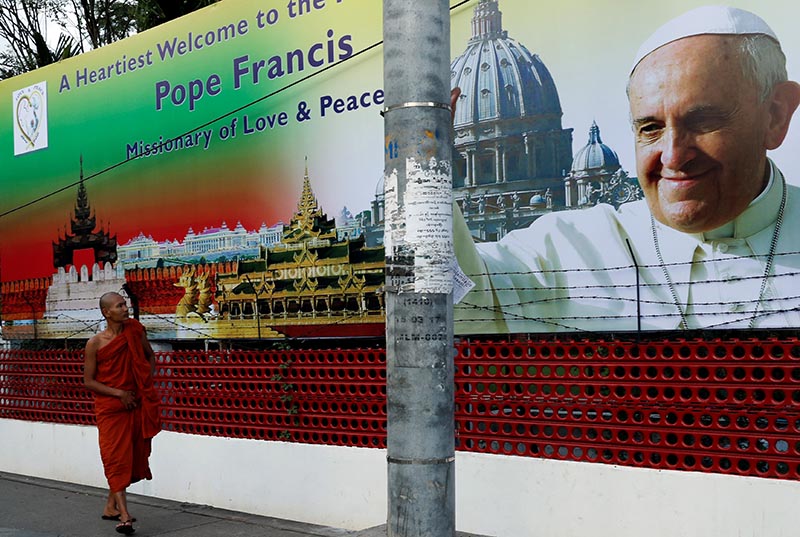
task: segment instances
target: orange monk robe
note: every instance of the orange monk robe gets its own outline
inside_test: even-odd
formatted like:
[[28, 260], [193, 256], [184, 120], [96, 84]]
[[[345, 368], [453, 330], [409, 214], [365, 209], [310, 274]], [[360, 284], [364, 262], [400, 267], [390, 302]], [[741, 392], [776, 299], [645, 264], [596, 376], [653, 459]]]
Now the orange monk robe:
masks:
[[123, 331], [108, 344], [97, 351], [95, 380], [113, 388], [136, 392], [138, 405], [132, 410], [125, 409], [119, 398], [95, 393], [95, 410], [99, 435], [100, 453], [109, 487], [112, 492], [119, 492], [141, 479], [153, 479], [148, 462], [151, 449], [151, 440], [160, 430], [158, 396], [154, 387], [150, 364], [142, 346], [144, 327], [134, 319], [124, 321]]

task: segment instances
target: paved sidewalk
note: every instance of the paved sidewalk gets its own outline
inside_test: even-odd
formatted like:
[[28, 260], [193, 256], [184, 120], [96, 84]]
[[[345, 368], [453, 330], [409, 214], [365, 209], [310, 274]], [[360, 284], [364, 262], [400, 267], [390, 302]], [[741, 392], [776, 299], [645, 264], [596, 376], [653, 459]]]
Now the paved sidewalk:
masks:
[[[115, 535], [115, 522], [101, 520], [100, 515], [108, 492], [97, 488], [0, 472], [0, 537], [106, 537]], [[381, 537], [386, 535], [385, 525], [357, 532], [213, 508], [206, 506], [164, 500], [138, 495], [128, 494], [129, 511], [140, 521], [134, 524], [136, 537], [340, 537]], [[458, 532], [458, 537], [478, 537]]]

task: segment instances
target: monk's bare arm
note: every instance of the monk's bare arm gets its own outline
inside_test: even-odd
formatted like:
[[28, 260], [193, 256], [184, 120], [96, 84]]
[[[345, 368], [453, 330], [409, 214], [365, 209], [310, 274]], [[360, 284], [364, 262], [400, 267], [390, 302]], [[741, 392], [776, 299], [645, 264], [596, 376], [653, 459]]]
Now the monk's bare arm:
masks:
[[99, 382], [96, 379], [97, 364], [96, 359], [97, 351], [100, 343], [99, 338], [93, 337], [87, 343], [85, 350], [84, 377], [84, 385], [89, 389], [99, 394], [117, 397], [121, 397], [123, 390], [116, 389]]
[[95, 380], [97, 367], [96, 356], [100, 341], [96, 335], [88, 341], [85, 350], [84, 375], [84, 384], [88, 389], [100, 394], [120, 398], [123, 404], [127, 408], [132, 408], [135, 404], [135, 395], [131, 392], [114, 388]]

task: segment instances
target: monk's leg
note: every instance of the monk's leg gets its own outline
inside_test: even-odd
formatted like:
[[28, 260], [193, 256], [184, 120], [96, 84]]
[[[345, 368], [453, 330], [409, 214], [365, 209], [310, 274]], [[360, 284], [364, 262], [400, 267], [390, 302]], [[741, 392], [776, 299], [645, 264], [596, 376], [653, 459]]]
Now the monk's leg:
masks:
[[133, 519], [128, 510], [127, 503], [126, 494], [126, 490], [121, 491], [113, 492], [112, 494], [118, 510], [119, 510], [121, 522], [125, 522]]
[[113, 517], [119, 515], [119, 511], [116, 503], [116, 499], [112, 491], [109, 490], [107, 501], [103, 511], [103, 516], [108, 517]]
[[113, 492], [113, 495], [120, 513], [120, 520], [115, 529], [118, 533], [129, 535], [134, 533], [133, 518], [130, 514], [127, 507], [127, 501], [125, 489]]

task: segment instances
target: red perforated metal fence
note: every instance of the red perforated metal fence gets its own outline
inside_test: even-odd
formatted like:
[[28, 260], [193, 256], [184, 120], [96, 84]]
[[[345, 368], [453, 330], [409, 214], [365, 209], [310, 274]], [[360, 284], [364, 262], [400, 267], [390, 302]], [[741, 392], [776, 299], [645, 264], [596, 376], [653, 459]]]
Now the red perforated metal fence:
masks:
[[[755, 341], [666, 341], [645, 343], [557, 341], [460, 341], [456, 361], [456, 429], [458, 450], [637, 466], [800, 480], [800, 340], [792, 339]], [[159, 354], [156, 379], [162, 398], [163, 428], [176, 432], [242, 438], [367, 447], [386, 447], [385, 353], [383, 349], [263, 351], [178, 351]], [[94, 424], [91, 396], [82, 386], [82, 352], [1, 351], [0, 356], [0, 418], [79, 424]]]
[[800, 478], [800, 347], [796, 339], [777, 341], [710, 341], [634, 343], [561, 342], [551, 343], [523, 342], [460, 343], [456, 394], [458, 436], [463, 450], [648, 467], [796, 479]]
[[164, 395], [164, 421], [166, 429], [189, 433], [272, 440], [292, 440], [305, 443], [376, 447], [385, 447], [385, 354], [383, 350], [336, 350], [268, 352], [239, 351], [216, 353], [178, 352], [160, 355], [157, 371], [157, 382]]
[[83, 386], [83, 353], [60, 351], [15, 351], [0, 351], [0, 418], [74, 424], [95, 424], [92, 396]]

